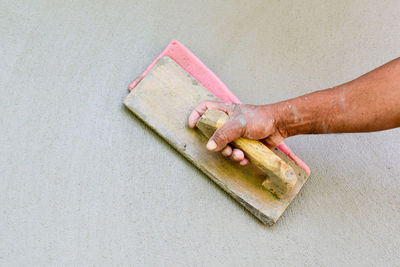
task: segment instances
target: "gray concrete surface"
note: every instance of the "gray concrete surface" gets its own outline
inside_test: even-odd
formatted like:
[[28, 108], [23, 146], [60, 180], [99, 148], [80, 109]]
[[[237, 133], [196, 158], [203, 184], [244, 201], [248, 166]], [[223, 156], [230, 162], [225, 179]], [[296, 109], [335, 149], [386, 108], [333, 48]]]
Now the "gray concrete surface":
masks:
[[14, 1], [0, 0], [0, 266], [91, 265], [180, 266], [184, 265], [217, 266], [241, 265], [258, 266], [357, 266], [361, 265], [392, 266], [400, 263], [400, 129], [376, 133], [294, 137], [286, 141], [310, 166], [313, 173], [311, 179], [278, 224], [270, 229], [262, 225], [125, 109], [120, 101], [126, 96], [128, 83], [145, 68], [172, 39], [178, 39], [193, 51], [245, 102], [257, 104], [273, 102], [342, 83], [399, 56], [400, 38], [400, 1], [124, 1]]

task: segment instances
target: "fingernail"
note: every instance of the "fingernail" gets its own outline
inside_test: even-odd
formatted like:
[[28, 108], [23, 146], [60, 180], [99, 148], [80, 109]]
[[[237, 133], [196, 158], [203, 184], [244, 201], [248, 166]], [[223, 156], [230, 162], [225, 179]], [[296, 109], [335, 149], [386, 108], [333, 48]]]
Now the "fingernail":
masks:
[[211, 151], [215, 149], [217, 146], [217, 145], [214, 140], [209, 140], [206, 146], [207, 149]]

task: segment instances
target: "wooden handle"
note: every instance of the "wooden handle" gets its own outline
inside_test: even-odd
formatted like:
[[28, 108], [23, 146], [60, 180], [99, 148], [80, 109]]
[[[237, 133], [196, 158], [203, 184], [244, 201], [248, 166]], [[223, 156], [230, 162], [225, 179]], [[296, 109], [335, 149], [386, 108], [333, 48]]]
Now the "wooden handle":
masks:
[[[268, 175], [268, 177], [261, 185], [278, 197], [283, 198], [292, 191], [297, 181], [297, 177], [292, 167], [283, 160], [263, 144], [260, 141], [243, 138], [239, 138], [232, 142], [233, 146], [242, 150], [250, 161]], [[224, 112], [216, 109], [210, 108], [200, 118], [196, 125], [199, 129], [206, 137], [210, 138], [217, 128], [221, 127], [230, 117]]]

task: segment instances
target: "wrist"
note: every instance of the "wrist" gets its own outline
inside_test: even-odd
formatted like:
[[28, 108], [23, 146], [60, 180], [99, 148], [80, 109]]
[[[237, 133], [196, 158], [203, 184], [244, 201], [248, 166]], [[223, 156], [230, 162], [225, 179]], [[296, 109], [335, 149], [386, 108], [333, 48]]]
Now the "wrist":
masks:
[[284, 139], [293, 135], [294, 134], [287, 131], [289, 130], [288, 123], [289, 122], [286, 110], [284, 105], [283, 102], [279, 102], [281, 103], [268, 104], [263, 106], [265, 113], [265, 117], [272, 121], [275, 129]]
[[273, 104], [276, 114], [276, 128], [284, 138], [302, 134], [307, 134], [312, 132], [313, 126], [312, 116], [310, 116], [309, 112], [306, 106], [302, 105], [296, 101], [289, 100]]

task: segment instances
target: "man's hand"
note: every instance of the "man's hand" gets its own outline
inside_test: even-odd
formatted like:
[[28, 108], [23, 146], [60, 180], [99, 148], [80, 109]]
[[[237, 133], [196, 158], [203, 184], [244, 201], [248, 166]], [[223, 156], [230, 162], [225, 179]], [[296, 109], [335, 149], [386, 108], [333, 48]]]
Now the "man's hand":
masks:
[[240, 137], [260, 140], [270, 148], [277, 146], [285, 138], [301, 134], [315, 134], [361, 132], [377, 131], [400, 127], [400, 57], [352, 81], [329, 89], [318, 91], [274, 104], [260, 106], [250, 105], [229, 104], [209, 101], [201, 103], [191, 114], [188, 121], [189, 126], [193, 128], [203, 113], [209, 108], [215, 108], [225, 112], [229, 115], [230, 119], [214, 133], [207, 144], [207, 148], [212, 151], [221, 151], [224, 156], [228, 156], [246, 166], [248, 162], [242, 150], [232, 148], [227, 144]]
[[189, 127], [194, 128], [199, 119], [208, 108], [214, 108], [223, 111], [228, 114], [230, 118], [224, 125], [217, 129], [207, 144], [207, 149], [211, 151], [221, 151], [223, 156], [228, 157], [238, 162], [242, 165], [246, 165], [248, 160], [240, 149], [233, 148], [227, 144], [238, 138], [242, 137], [261, 141], [270, 148], [274, 148], [287, 137], [283, 130], [279, 128], [280, 124], [279, 116], [277, 109], [274, 105], [267, 105], [259, 106], [243, 104], [225, 103], [210, 101], [205, 101], [195, 108], [189, 117], [188, 122]]

